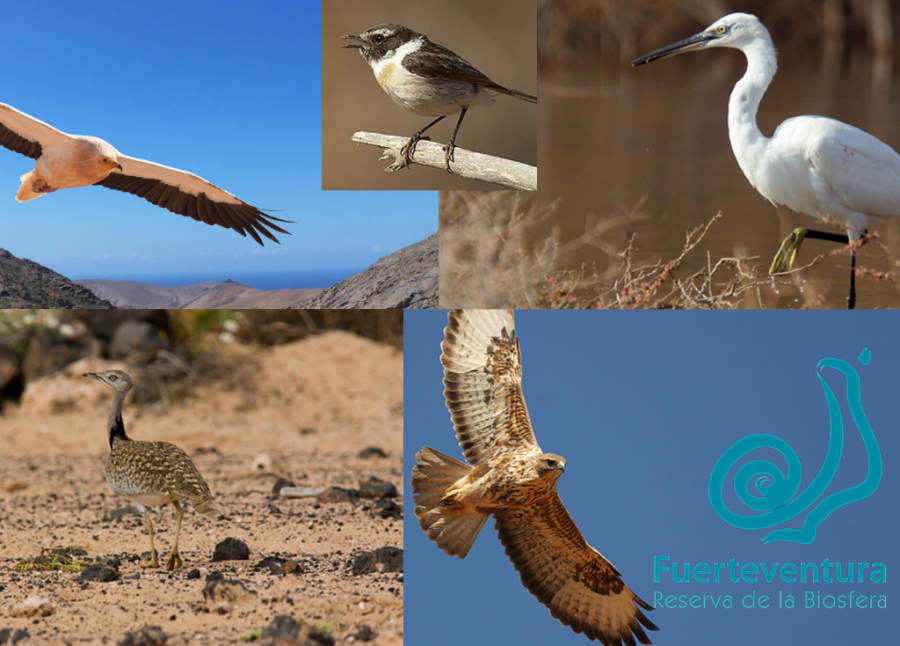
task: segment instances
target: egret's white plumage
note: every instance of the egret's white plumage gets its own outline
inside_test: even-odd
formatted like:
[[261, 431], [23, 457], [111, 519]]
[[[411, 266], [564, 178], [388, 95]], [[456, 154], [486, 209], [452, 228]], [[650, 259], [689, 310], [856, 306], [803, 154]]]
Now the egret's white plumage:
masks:
[[[795, 117], [784, 121], [770, 138], [763, 136], [756, 123], [758, 106], [776, 71], [776, 51], [768, 31], [754, 15], [736, 13], [725, 16], [700, 33], [646, 55], [631, 63], [638, 65], [685, 52], [712, 47], [729, 47], [741, 50], [747, 58], [747, 70], [735, 86], [729, 99], [728, 126], [732, 149], [743, 172], [755, 189], [773, 204], [786, 206], [795, 211], [844, 226], [849, 242], [858, 242], [870, 221], [900, 218], [900, 156], [889, 146], [861, 130], [831, 118], [812, 116]], [[823, 237], [834, 241], [838, 236], [798, 229], [785, 241], [772, 267], [773, 272], [792, 266], [803, 237]], [[855, 302], [852, 272], [849, 307]]]
[[290, 222], [266, 214], [229, 193], [194, 174], [121, 154], [112, 145], [97, 137], [70, 135], [0, 102], [0, 145], [36, 160], [34, 170], [21, 176], [22, 183], [16, 196], [19, 202], [28, 201], [60, 189], [97, 185], [136, 195], [172, 212], [200, 221], [233, 229], [242, 235], [249, 234], [261, 245], [259, 233], [278, 243], [269, 229], [282, 233], [288, 233], [271, 221]]

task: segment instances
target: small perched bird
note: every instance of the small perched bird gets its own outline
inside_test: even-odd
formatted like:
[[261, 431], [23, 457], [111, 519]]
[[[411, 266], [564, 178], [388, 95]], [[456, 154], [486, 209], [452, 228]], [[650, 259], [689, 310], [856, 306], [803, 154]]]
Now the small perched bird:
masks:
[[408, 167], [417, 143], [425, 132], [449, 115], [461, 113], [449, 143], [444, 147], [446, 168], [450, 173], [456, 137], [468, 109], [476, 105], [492, 105], [495, 94], [503, 94], [533, 103], [537, 103], [537, 97], [499, 85], [452, 51], [430, 40], [424, 35], [404, 26], [395, 24], [381, 24], [373, 27], [358, 35], [347, 35], [342, 38], [357, 41], [343, 47], [358, 49], [362, 57], [370, 66], [380, 86], [397, 104], [418, 115], [438, 117], [414, 134], [402, 148], [403, 165]]
[[111, 450], [105, 465], [105, 477], [113, 492], [128, 497], [141, 512], [150, 540], [151, 562], [143, 567], [158, 568], [159, 562], [153, 539], [153, 529], [147, 507], [171, 503], [175, 506], [176, 525], [175, 538], [166, 569], [170, 571], [183, 565], [178, 549], [178, 542], [183, 512], [180, 501], [186, 501], [197, 511], [214, 520], [222, 515], [211, 501], [209, 488], [187, 454], [178, 446], [165, 442], [133, 441], [126, 435], [122, 415], [122, 403], [133, 385], [131, 377], [123, 371], [111, 370], [99, 373], [87, 373], [82, 376], [96, 379], [108, 387], [115, 395], [108, 419], [108, 437]]
[[260, 234], [275, 242], [279, 242], [269, 229], [291, 235], [272, 221], [293, 223], [267, 214], [194, 174], [121, 154], [105, 140], [90, 136], [69, 135], [8, 105], [0, 103], [0, 146], [36, 160], [34, 170], [21, 176], [21, 185], [16, 196], [18, 202], [29, 201], [60, 189], [97, 185], [142, 197], [153, 204], [198, 221], [231, 229], [246, 237], [248, 233], [258, 244], [263, 245]]

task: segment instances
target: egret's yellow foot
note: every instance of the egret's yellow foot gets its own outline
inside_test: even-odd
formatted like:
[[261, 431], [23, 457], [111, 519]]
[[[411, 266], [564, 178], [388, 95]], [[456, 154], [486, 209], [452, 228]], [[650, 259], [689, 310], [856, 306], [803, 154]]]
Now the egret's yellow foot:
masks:
[[804, 228], [796, 228], [784, 240], [771, 265], [769, 270], [769, 274], [774, 274], [783, 272], [792, 269], [796, 261], [799, 250], [802, 243], [809, 231]]

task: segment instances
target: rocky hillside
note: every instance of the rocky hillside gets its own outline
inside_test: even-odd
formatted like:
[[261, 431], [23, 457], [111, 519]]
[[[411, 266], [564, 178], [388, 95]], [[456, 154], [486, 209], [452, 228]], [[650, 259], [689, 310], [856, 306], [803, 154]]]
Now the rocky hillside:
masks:
[[432, 309], [437, 307], [438, 297], [438, 233], [426, 239], [383, 258], [364, 271], [347, 278], [313, 297], [297, 303], [290, 307], [307, 308], [348, 309], [352, 308], [383, 309], [401, 308], [410, 309]]
[[0, 248], [0, 308], [11, 309], [45, 309], [58, 308], [97, 309], [113, 307], [109, 301], [100, 299], [86, 288], [32, 261], [17, 258], [7, 251]]
[[181, 287], [161, 286], [139, 282], [98, 279], [85, 279], [76, 282], [88, 288], [99, 297], [108, 299], [117, 309], [191, 309], [214, 308], [245, 309], [283, 309], [300, 299], [308, 298], [322, 290], [318, 289], [294, 289], [263, 291], [255, 289], [234, 281], [200, 283]]
[[201, 294], [219, 284], [215, 282], [200, 283], [183, 287], [176, 287], [160, 286], [133, 281], [126, 281], [102, 279], [82, 279], [73, 282], [87, 288], [99, 298], [108, 300], [118, 309], [176, 309], [184, 306], [184, 304], [196, 298]]

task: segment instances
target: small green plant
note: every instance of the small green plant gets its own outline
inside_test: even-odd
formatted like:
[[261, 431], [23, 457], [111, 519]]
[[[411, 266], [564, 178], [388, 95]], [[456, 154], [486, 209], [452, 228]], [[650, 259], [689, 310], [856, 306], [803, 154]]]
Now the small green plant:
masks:
[[41, 548], [39, 554], [29, 558], [22, 558], [12, 569], [20, 571], [51, 571], [58, 570], [76, 572], [80, 572], [90, 565], [95, 564], [91, 561], [77, 561], [68, 554], [72, 547], [66, 548]]
[[241, 641], [255, 641], [261, 638], [263, 629], [259, 626], [254, 626], [249, 633], [240, 637]]

